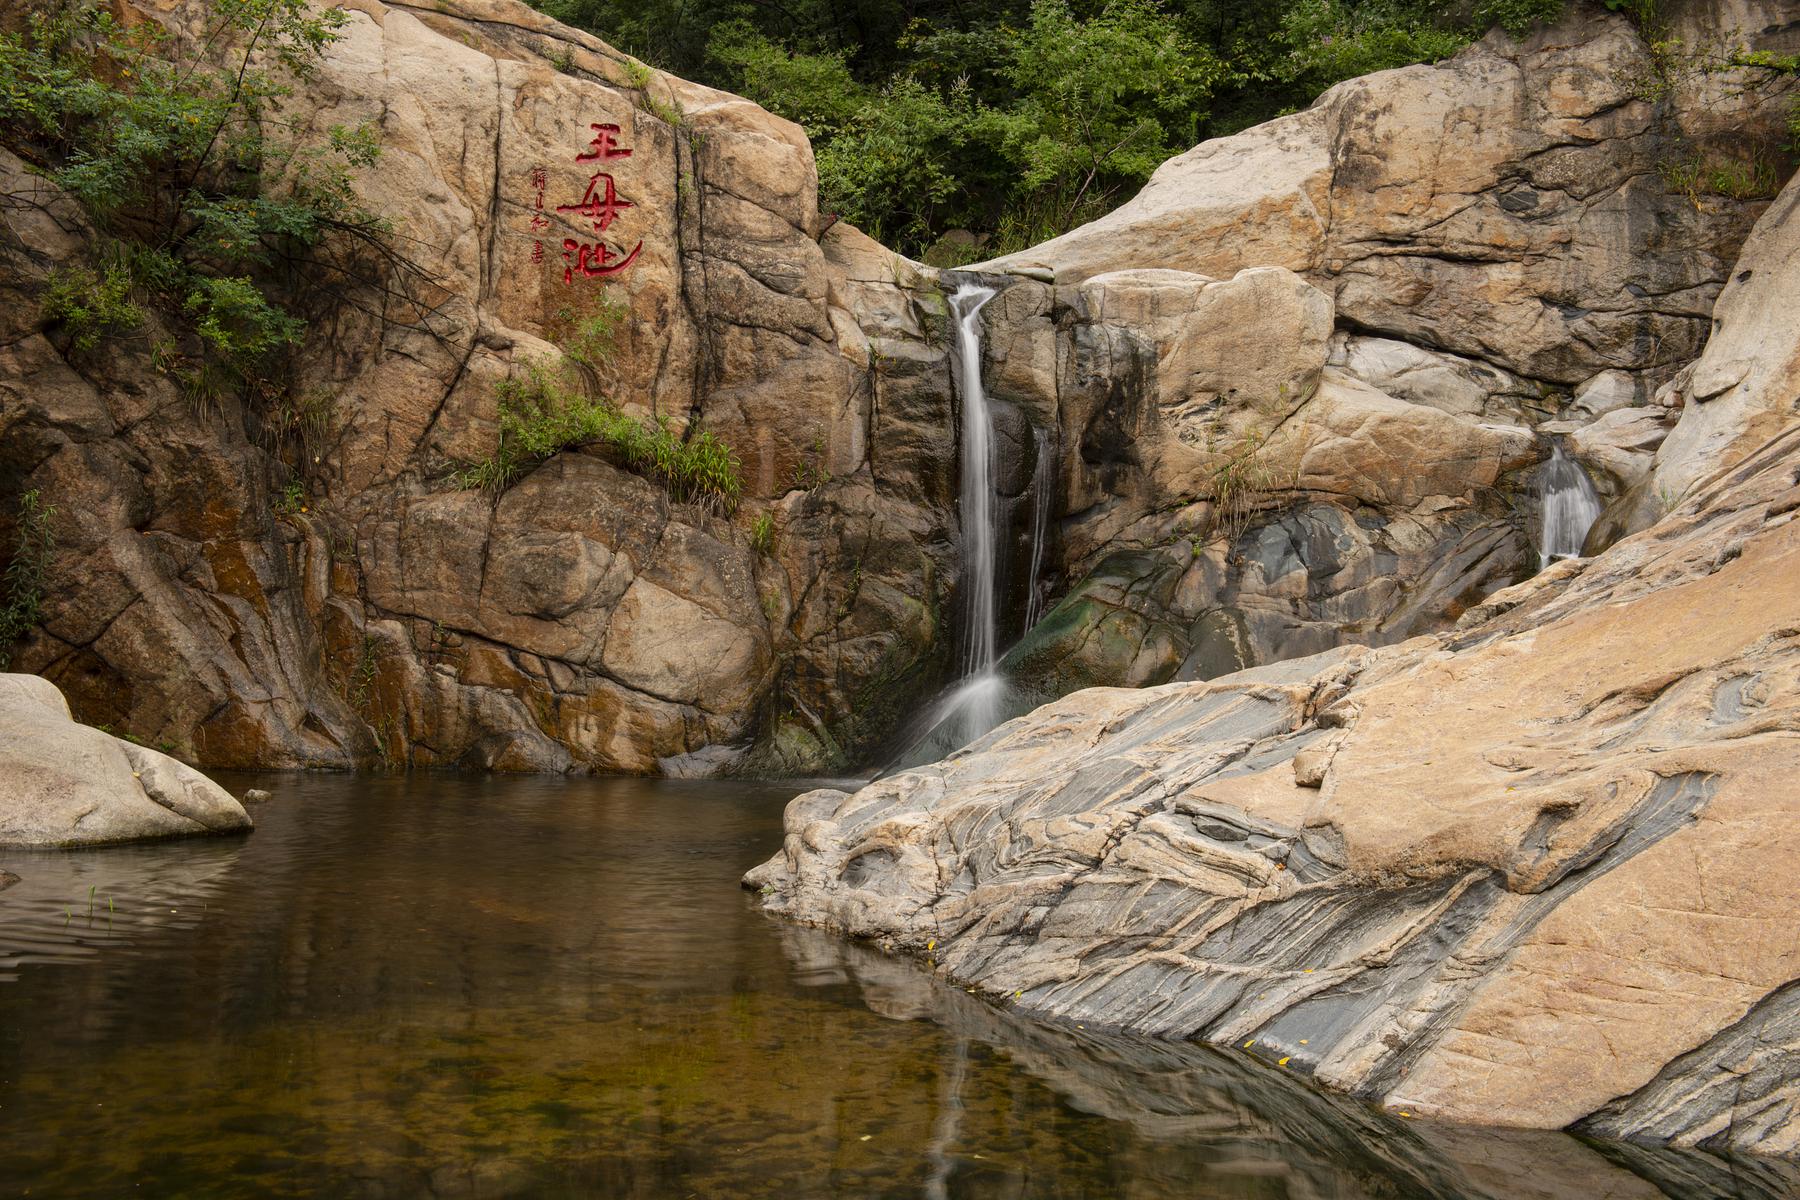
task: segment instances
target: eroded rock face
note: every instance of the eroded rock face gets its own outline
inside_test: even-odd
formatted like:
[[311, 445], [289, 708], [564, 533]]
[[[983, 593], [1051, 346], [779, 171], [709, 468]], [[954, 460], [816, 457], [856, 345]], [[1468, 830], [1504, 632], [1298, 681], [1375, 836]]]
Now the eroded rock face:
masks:
[[945, 762], [881, 781], [854, 795], [817, 791], [792, 802], [784, 854], [747, 877], [773, 910], [935, 958], [951, 976], [1036, 1011], [1084, 1022], [1241, 1045], [1383, 1104], [1450, 1119], [1554, 1127], [1578, 1123], [1694, 1144], [1794, 1154], [1796, 893], [1778, 864], [1795, 852], [1793, 771], [1800, 765], [1800, 649], [1790, 588], [1800, 565], [1800, 526], [1766, 527], [1766, 513], [1794, 496], [1798, 432], [1719, 485], [1714, 504], [1622, 545], [1575, 577], [1456, 640], [1424, 638], [1384, 650], [1342, 649], [1201, 684], [1083, 691], [1017, 720]]
[[[1796, 850], [1800, 732], [1800, 422], [1791, 420], [1698, 480], [1671, 515], [1592, 560], [1569, 560], [1471, 607], [1454, 630], [1374, 649], [1352, 645], [1199, 683], [1081, 691], [1014, 721], [940, 763], [881, 780], [854, 794], [817, 790], [790, 804], [784, 852], [746, 877], [774, 911], [933, 958], [950, 977], [1049, 1016], [1235, 1045], [1332, 1086], [1421, 1116], [1597, 1133], [1800, 1157], [1800, 933], [1792, 919], [1800, 892], [1784, 865]], [[1745, 372], [1744, 410], [1776, 411], [1800, 386], [1790, 371]], [[1761, 317], [1721, 301], [1721, 347], [1742, 346], [1732, 325]], [[1792, 341], [1775, 339], [1758, 362], [1791, 363]], [[1761, 234], [1739, 268], [1763, 270]]]
[[[83, 356], [36, 315], [47, 273], [80, 257], [90, 232], [67, 200], [1, 153], [0, 545], [19, 493], [34, 489], [57, 510], [49, 616], [14, 661], [59, 683], [80, 713], [214, 765], [455, 765], [515, 770], [840, 770], [860, 760], [949, 676], [958, 566], [956, 415], [943, 289], [966, 274], [918, 267], [818, 213], [811, 150], [800, 130], [741, 99], [664, 76], [511, 0], [357, 2], [342, 38], [280, 115], [313, 137], [336, 125], [374, 124], [384, 156], [358, 187], [420, 261], [388, 294], [319, 317], [286, 410], [192, 400], [149, 351], [165, 329]], [[1774, 130], [1778, 106], [1716, 78], [1684, 85], [1658, 107], [1632, 97], [1624, 81], [1649, 52], [1622, 19], [1575, 4], [1569, 22], [1520, 46], [1496, 37], [1447, 64], [1385, 73], [1338, 87], [1311, 110], [1183, 154], [1116, 215], [975, 274], [1004, 290], [981, 312], [1007, 511], [1034, 521], [1046, 487], [1049, 535], [1033, 579], [1022, 527], [1010, 533], [1007, 635], [1046, 594], [1070, 604], [1034, 642], [1033, 697], [1081, 683], [1147, 683], [1438, 629], [1535, 569], [1529, 473], [1559, 435], [1617, 507], [1607, 537], [1656, 515], [1676, 459], [1653, 480], [1648, 469], [1684, 393], [1668, 377], [1705, 335], [1707, 309], [1756, 205], [1669, 193], [1654, 169], [1675, 143]], [[592, 446], [559, 454], [499, 497], [458, 485], [456, 468], [495, 451], [500, 383], [552, 358], [581, 321], [599, 317], [612, 332], [587, 381], [637, 415], [721, 436], [741, 458], [747, 501], [733, 517], [678, 503]], [[1170, 582], [1131, 593], [1155, 640], [1091, 635], [1124, 575]], [[601, 164], [628, 205], [607, 231], [605, 264], [581, 210]], [[1757, 16], [1690, 5], [1679, 18], [1701, 32]], [[191, 34], [194, 8], [171, 1], [142, 11]]]
[[35, 676], [0, 673], [0, 845], [50, 847], [92, 845], [197, 834], [234, 832], [251, 829], [252, 821], [238, 801], [199, 772], [166, 755], [75, 722], [55, 685]]
[[[1089, 227], [971, 271], [1006, 291], [982, 310], [989, 340], [988, 387], [1054, 432], [1059, 461], [1055, 565], [1063, 604], [1009, 659], [1016, 706], [1080, 685], [1134, 685], [1213, 673], [1352, 643], [1385, 644], [1448, 626], [1486, 597], [1540, 570], [1537, 465], [1559, 441], [1616, 511], [1594, 531], [1596, 550], [1661, 514], [1682, 488], [1647, 478], [1684, 398], [1675, 374], [1707, 338], [1709, 310], [1760, 202], [1688, 195], [1664, 182], [1671, 163], [1778, 142], [1784, 88], [1719, 87], [1722, 77], [1681, 79], [1654, 105], [1637, 94], [1654, 55], [1631, 25], [1592, 6], [1571, 4], [1567, 21], [1520, 44], [1497, 34], [1446, 63], [1372, 75], [1337, 87], [1310, 110], [1201, 147], [1166, 164], [1137, 198]], [[1678, 15], [1689, 37], [1785, 48], [1792, 32], [1745, 9], [1698, 5]], [[1715, 409], [1721, 439], [1752, 422], [1734, 399]], [[1743, 124], [1731, 134], [1717, 117], [1729, 108]], [[1703, 471], [1709, 447], [1686, 452]]]
[[[1446, 351], [1567, 388], [1607, 369], [1673, 368], [1693, 358], [1707, 338], [1707, 316], [1756, 209], [1722, 200], [1701, 205], [1661, 184], [1656, 165], [1728, 136], [1780, 142], [1781, 89], [1735, 89], [1720, 79], [1695, 80], [1658, 105], [1637, 97], [1634, 82], [1652, 73], [1649, 50], [1628, 21], [1593, 4], [1571, 3], [1560, 24], [1517, 44], [1497, 33], [1447, 62], [1380, 73], [1337, 85], [1308, 110], [1198, 147], [1164, 164], [1139, 196], [1106, 217], [1040, 246], [986, 264], [984, 269], [1047, 272], [1064, 285], [1128, 267], [1172, 268], [1222, 278], [1250, 266], [1280, 266], [1299, 273], [1333, 296], [1340, 316], [1360, 331]], [[1692, 5], [1681, 14], [1692, 40], [1739, 35], [1757, 45], [1787, 36], [1780, 22]]]
[[[508, 0], [463, 4], [351, 4], [348, 26], [282, 114], [304, 131], [372, 124], [383, 156], [357, 183], [366, 206], [390, 219], [416, 270], [316, 321], [292, 391], [293, 412], [191, 402], [146, 351], [165, 330], [82, 355], [37, 316], [47, 273], [80, 257], [90, 233], [76, 208], [0, 153], [7, 192], [0, 361], [0, 536], [26, 489], [56, 507], [48, 618], [13, 661], [60, 683], [80, 712], [212, 764], [246, 766], [385, 764], [646, 771], [705, 751], [713, 769], [736, 762], [779, 712], [805, 710], [854, 753], [856, 696], [881, 671], [935, 686], [942, 633], [934, 617], [954, 576], [953, 465], [948, 369], [933, 343], [940, 314], [933, 280], [850, 229], [821, 230], [811, 150], [800, 130], [743, 100], [648, 71], [603, 44]], [[559, 454], [499, 496], [458, 485], [457, 467], [494, 453], [498, 383], [554, 358], [580, 321], [598, 317], [612, 330], [588, 381], [634, 415], [712, 432], [739, 456], [747, 501], [733, 518], [682, 503], [593, 450]], [[626, 203], [607, 230], [607, 264], [579, 210], [590, 185], [604, 195], [598, 162]], [[144, 12], [191, 35], [195, 9], [177, 2]], [[629, 259], [626, 269], [593, 279], [583, 270]], [[276, 501], [291, 478], [301, 500]]]

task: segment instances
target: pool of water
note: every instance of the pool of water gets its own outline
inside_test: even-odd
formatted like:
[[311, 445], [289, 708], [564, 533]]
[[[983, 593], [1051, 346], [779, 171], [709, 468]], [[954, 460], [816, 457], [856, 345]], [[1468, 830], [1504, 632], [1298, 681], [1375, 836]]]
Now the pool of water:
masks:
[[763, 916], [737, 878], [780, 846], [780, 810], [794, 787], [628, 780], [421, 776], [222, 776], [230, 788], [269, 787], [254, 835], [69, 853], [0, 851], [0, 869], [20, 878], [0, 894], [0, 1195], [63, 1196], [1054, 1197], [1504, 1200], [1785, 1197], [1800, 1194], [1800, 1173], [1786, 1165], [1401, 1121], [1221, 1052], [1043, 1024], [992, 1008], [909, 963]]

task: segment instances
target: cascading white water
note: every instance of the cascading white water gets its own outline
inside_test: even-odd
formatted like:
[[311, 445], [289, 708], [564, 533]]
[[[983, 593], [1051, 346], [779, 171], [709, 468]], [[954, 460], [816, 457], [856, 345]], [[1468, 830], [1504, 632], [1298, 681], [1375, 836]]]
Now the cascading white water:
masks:
[[[920, 720], [909, 726], [903, 753], [886, 768], [891, 770], [936, 760], [996, 728], [1018, 702], [999, 668], [1000, 606], [1010, 589], [1002, 589], [1006, 553], [1011, 549], [1012, 506], [998, 503], [996, 479], [1000, 473], [992, 412], [982, 384], [981, 307], [997, 293], [993, 288], [965, 282], [948, 298], [956, 323], [956, 384], [962, 407], [960, 430], [961, 633], [958, 682], [938, 697]], [[1037, 464], [1030, 487], [1029, 574], [1026, 581], [1025, 628], [1043, 615], [1037, 587], [1055, 492], [1055, 450], [1048, 435], [1034, 430]]]
[[949, 299], [957, 321], [958, 381], [962, 407], [959, 497], [965, 618], [960, 666], [965, 677], [990, 669], [997, 658], [996, 581], [997, 567], [993, 480], [995, 471], [992, 422], [981, 377], [982, 360], [978, 312], [995, 293], [992, 288], [964, 283]]
[[1594, 486], [1580, 463], [1566, 453], [1560, 443], [1554, 443], [1550, 457], [1539, 473], [1539, 489], [1541, 528], [1539, 548], [1542, 567], [1557, 559], [1580, 556], [1587, 534], [1601, 513], [1602, 506]]
[[1032, 501], [1031, 554], [1027, 578], [1027, 601], [1023, 629], [1029, 631], [1043, 615], [1043, 596], [1039, 586], [1048, 534], [1049, 519], [1055, 492], [1055, 467], [1054, 448], [1050, 437], [1042, 431], [1034, 431], [1036, 455], [1031, 495]]
[[999, 690], [993, 675], [998, 656], [997, 580], [999, 571], [994, 496], [995, 454], [992, 422], [983, 385], [979, 311], [995, 294], [995, 289], [965, 282], [949, 299], [957, 323], [958, 379], [962, 407], [959, 503], [962, 545], [963, 626], [960, 665], [964, 682], [951, 696], [961, 736], [975, 738], [998, 723]]

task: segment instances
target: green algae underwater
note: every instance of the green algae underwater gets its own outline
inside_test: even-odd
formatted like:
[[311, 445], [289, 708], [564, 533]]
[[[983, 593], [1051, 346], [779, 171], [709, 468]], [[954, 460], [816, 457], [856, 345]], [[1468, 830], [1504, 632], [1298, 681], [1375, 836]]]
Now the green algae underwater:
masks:
[[736, 881], [780, 846], [782, 808], [797, 786], [746, 783], [315, 774], [223, 776], [230, 789], [270, 788], [254, 835], [66, 853], [0, 851], [0, 868], [20, 878], [0, 895], [0, 1196], [1122, 1197], [1269, 1200], [1711, 1197], [1757, 1200], [1800, 1193], [1792, 1166], [1582, 1141], [1562, 1135], [1459, 1129], [1402, 1121], [1225, 1052], [1032, 1021], [965, 994], [917, 964], [764, 916]]

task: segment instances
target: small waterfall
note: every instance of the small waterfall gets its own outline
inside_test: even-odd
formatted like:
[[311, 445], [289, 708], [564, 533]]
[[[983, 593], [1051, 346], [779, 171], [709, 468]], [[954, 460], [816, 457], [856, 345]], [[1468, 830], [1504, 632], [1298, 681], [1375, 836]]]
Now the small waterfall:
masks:
[[1551, 457], [1540, 470], [1539, 481], [1541, 528], [1539, 545], [1541, 565], [1546, 567], [1556, 559], [1579, 557], [1588, 532], [1603, 510], [1600, 500], [1590, 479], [1578, 461], [1566, 453], [1561, 442], [1552, 445]]
[[994, 494], [995, 454], [992, 421], [981, 377], [982, 357], [978, 313], [995, 292], [991, 287], [963, 283], [949, 300], [957, 322], [957, 372], [962, 405], [959, 503], [962, 545], [962, 576], [964, 600], [963, 641], [959, 663], [965, 678], [991, 671], [997, 659], [998, 615], [996, 609], [998, 565]]
[[[998, 670], [1002, 622], [1001, 603], [1018, 588], [1005, 586], [1007, 563], [1016, 546], [1013, 536], [1021, 500], [1001, 501], [995, 486], [999, 470], [993, 415], [983, 387], [980, 310], [996, 293], [994, 288], [965, 282], [948, 298], [956, 324], [955, 378], [962, 407], [960, 433], [961, 626], [957, 683], [943, 692], [908, 730], [902, 745], [907, 747], [887, 771], [936, 760], [999, 726], [1015, 705], [1009, 685]], [[1029, 504], [1029, 566], [1024, 605], [1025, 629], [1043, 613], [1038, 587], [1055, 490], [1055, 459], [1051, 437], [1034, 429], [1037, 465], [1024, 503]]]

